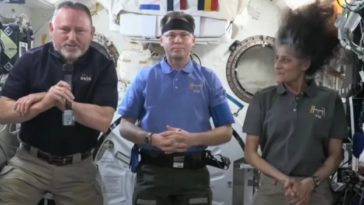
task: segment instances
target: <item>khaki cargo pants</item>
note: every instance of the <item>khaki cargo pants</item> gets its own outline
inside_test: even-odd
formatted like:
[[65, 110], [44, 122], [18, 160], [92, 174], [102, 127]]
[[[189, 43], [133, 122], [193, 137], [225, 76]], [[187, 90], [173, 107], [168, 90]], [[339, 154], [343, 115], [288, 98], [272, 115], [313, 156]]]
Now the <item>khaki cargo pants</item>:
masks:
[[[255, 195], [250, 205], [290, 205], [288, 201], [285, 196], [285, 191], [281, 183], [274, 179], [262, 174], [260, 180], [261, 184], [259, 190]], [[333, 198], [331, 193], [329, 181], [325, 181], [318, 187], [314, 191], [311, 196], [311, 199], [308, 205], [332, 205], [333, 201]], [[294, 178], [298, 181], [302, 180], [304, 178]]]
[[100, 187], [96, 179], [97, 169], [91, 157], [80, 162], [64, 166], [55, 166], [35, 157], [26, 150], [20, 146], [15, 156], [10, 161], [9, 165], [4, 167], [0, 174], [0, 205], [37, 205], [44, 195], [48, 192], [52, 193], [54, 200], [57, 205], [103, 205], [103, 199]]
[[212, 192], [210, 188], [210, 175], [208, 170], [206, 167], [201, 169], [194, 170], [165, 168], [147, 164], [142, 164], [137, 173], [136, 182], [133, 195], [133, 201], [132, 205], [212, 205]]

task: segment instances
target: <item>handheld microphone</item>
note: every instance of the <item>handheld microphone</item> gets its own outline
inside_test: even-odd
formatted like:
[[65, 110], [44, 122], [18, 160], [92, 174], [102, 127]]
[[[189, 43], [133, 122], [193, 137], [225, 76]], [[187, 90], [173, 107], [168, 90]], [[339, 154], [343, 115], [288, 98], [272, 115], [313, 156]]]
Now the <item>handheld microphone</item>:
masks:
[[[72, 106], [70, 102], [66, 101], [66, 107], [64, 111], [63, 112], [63, 125], [66, 126], [74, 126], [75, 122], [74, 121], [74, 113], [72, 109]], [[63, 80], [68, 83], [72, 90], [73, 84], [72, 86], [73, 76], [74, 66], [71, 64], [64, 64], [62, 68], [63, 74]]]

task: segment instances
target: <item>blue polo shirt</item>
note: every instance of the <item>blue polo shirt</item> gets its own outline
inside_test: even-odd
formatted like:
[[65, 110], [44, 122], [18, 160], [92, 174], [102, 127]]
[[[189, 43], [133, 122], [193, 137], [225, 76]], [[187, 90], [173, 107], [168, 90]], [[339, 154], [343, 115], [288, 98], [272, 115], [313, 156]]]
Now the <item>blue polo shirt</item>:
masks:
[[[230, 125], [234, 123], [234, 119], [228, 104], [226, 96], [226, 92], [218, 76], [211, 70], [190, 61], [183, 70], [173, 70], [168, 64], [165, 59], [153, 67], [141, 70], [132, 83], [124, 97], [118, 110], [120, 115], [140, 120], [140, 127], [147, 132], [158, 133], [165, 132], [167, 125], [185, 130], [191, 133], [205, 132], [212, 129], [210, 119], [212, 117], [216, 128], [217, 126]], [[191, 147], [188, 151], [197, 151], [206, 149], [206, 146], [199, 146], [195, 147]], [[159, 150], [158, 148], [145, 145], [140, 145], [141, 148], [153, 150]]]

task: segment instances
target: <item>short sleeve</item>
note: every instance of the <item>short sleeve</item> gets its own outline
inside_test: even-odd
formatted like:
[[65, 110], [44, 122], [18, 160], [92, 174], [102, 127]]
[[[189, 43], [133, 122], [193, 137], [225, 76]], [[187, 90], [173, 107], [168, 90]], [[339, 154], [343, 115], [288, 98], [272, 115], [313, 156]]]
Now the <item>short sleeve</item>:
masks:
[[142, 116], [143, 108], [145, 99], [143, 93], [143, 92], [145, 85], [143, 74], [143, 70], [141, 70], [136, 77], [129, 87], [118, 109], [118, 112], [120, 115], [132, 118], [136, 120], [140, 119]]
[[210, 81], [209, 79], [210, 83], [210, 107], [212, 108], [216, 106], [227, 102], [226, 93], [226, 91], [221, 81], [217, 75], [213, 72], [212, 73]]
[[331, 138], [338, 139], [344, 139], [348, 137], [348, 130], [345, 112], [343, 103], [342, 102], [341, 97], [337, 94], [336, 98], [335, 99], [335, 105], [334, 114], [332, 119], [332, 123], [330, 127], [329, 137]]
[[1, 92], [1, 96], [9, 98], [13, 100], [17, 100], [20, 98], [30, 94], [31, 83], [30, 70], [32, 67], [32, 60], [33, 56], [29, 53], [25, 53], [24, 55], [19, 58], [10, 71]]
[[227, 125], [230, 125], [235, 123], [235, 120], [230, 108], [228, 102], [227, 102], [220, 104], [212, 108], [210, 108], [211, 117], [212, 117], [215, 127], [219, 127]]
[[96, 81], [97, 81], [95, 88], [94, 96], [92, 102], [97, 105], [105, 107], [111, 107], [115, 109], [116, 109], [118, 101], [118, 92], [117, 88], [118, 82], [116, 70], [114, 63], [110, 60], [108, 60], [104, 68], [101, 72]]
[[253, 96], [253, 97], [250, 103], [249, 104], [247, 112], [245, 118], [243, 128], [243, 133], [245, 133], [249, 135], [261, 136], [262, 135], [264, 115], [262, 106], [263, 104], [263, 98], [262, 93], [258, 92]]

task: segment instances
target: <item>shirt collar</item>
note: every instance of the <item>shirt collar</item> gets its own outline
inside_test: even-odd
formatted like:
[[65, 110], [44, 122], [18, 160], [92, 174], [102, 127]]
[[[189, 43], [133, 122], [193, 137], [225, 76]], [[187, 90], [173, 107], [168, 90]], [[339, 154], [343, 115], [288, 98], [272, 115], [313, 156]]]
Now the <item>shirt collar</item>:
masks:
[[[91, 47], [90, 45], [90, 47], [82, 56], [78, 58], [74, 64], [83, 64], [87, 63], [88, 56], [90, 55], [91, 51], [90, 52]], [[51, 44], [49, 51], [49, 53], [57, 58], [62, 60], [62, 61], [66, 62], [66, 61], [60, 53], [55, 49], [53, 44]]]
[[[305, 91], [302, 92], [304, 93], [309, 97], [311, 97], [316, 93], [317, 89], [317, 85], [315, 81], [313, 80], [308, 80], [307, 82], [308, 86]], [[277, 89], [277, 94], [282, 95], [286, 93], [287, 91], [284, 85], [282, 84], [278, 84]]]
[[[169, 65], [166, 60], [166, 58], [164, 58], [161, 62], [160, 64], [162, 69], [162, 72], [166, 74], [169, 74], [173, 72], [174, 71]], [[181, 70], [187, 73], [191, 73], [194, 69], [194, 66], [192, 60], [188, 61], [190, 62]]]

